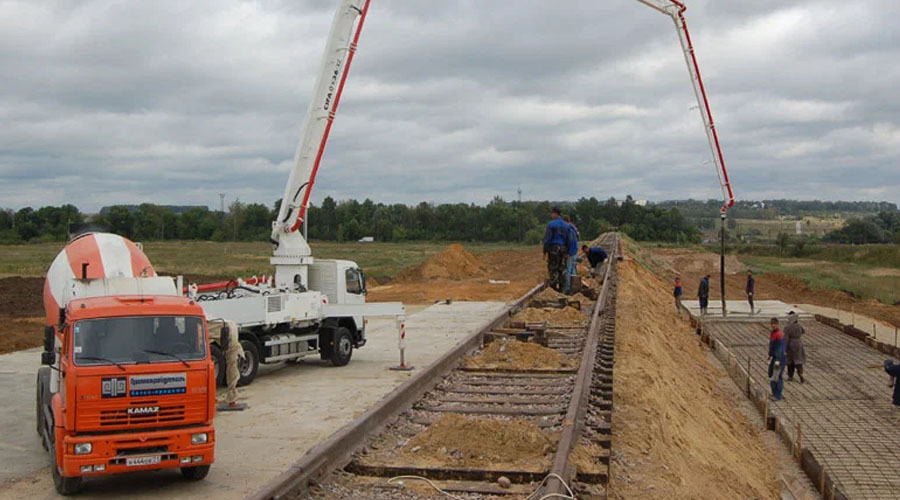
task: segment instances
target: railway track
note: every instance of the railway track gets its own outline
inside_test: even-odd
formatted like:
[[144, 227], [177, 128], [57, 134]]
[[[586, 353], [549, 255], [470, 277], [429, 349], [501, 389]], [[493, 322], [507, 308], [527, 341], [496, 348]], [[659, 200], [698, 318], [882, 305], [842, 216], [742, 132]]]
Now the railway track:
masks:
[[[620, 243], [617, 233], [607, 233], [597, 240], [610, 255], [597, 300], [583, 310], [586, 326], [564, 326], [509, 323], [510, 316], [533, 302], [542, 285], [529, 292], [486, 327], [382, 400], [377, 406], [316, 447], [293, 466], [249, 498], [368, 498], [405, 499], [432, 498], [436, 495], [452, 498], [604, 498], [608, 480], [611, 439], [612, 380], [615, 322], [616, 266]], [[410, 442], [430, 430], [437, 434], [446, 425], [473, 426], [473, 438], [486, 429], [510, 441], [502, 445], [516, 447], [518, 438], [543, 443], [542, 452], [492, 463], [462, 455], [458, 449], [439, 449], [448, 460], [436, 460], [434, 455], [420, 456]], [[563, 361], [553, 368], [494, 367], [461, 362], [465, 355], [482, 353], [482, 342], [497, 342], [501, 351], [517, 338], [540, 343], [562, 355]], [[505, 434], [513, 427], [527, 434]], [[485, 438], [484, 447], [497, 445]]]

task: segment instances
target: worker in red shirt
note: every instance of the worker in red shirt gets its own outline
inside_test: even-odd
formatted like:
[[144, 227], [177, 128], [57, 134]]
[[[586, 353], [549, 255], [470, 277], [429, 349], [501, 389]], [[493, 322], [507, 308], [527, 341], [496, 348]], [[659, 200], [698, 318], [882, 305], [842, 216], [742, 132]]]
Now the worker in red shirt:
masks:
[[774, 401], [779, 401], [783, 399], [783, 389], [784, 385], [783, 374], [785, 367], [785, 348], [784, 335], [779, 326], [779, 320], [773, 317], [770, 322], [770, 337], [768, 351], [768, 373], [772, 394], [771, 399]]

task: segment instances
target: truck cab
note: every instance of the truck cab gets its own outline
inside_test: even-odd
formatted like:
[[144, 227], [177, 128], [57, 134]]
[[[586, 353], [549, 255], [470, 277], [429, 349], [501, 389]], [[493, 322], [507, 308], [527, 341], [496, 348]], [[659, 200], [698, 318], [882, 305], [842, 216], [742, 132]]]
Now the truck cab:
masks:
[[59, 311], [59, 321], [45, 329], [44, 350], [37, 380], [37, 431], [51, 456], [53, 480], [59, 494], [72, 494], [80, 491], [84, 477], [163, 468], [180, 468], [184, 478], [195, 480], [205, 477], [214, 458], [215, 377], [208, 346], [208, 334], [204, 311], [193, 301], [177, 295], [114, 295], [70, 299]]
[[[309, 266], [309, 280], [310, 288], [322, 292], [327, 296], [329, 304], [336, 305], [361, 305], [366, 303], [366, 276], [362, 269], [354, 262], [345, 260], [317, 259]], [[338, 318], [328, 318], [324, 323], [329, 326], [339, 326], [347, 328], [353, 336], [353, 347], [361, 347], [366, 344], [365, 329], [365, 318], [361, 316]]]

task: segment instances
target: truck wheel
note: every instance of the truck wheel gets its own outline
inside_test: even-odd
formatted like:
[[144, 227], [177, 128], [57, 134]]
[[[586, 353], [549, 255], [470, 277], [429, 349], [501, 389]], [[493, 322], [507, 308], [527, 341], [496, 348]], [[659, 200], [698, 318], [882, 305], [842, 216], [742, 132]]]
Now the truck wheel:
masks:
[[205, 465], [201, 466], [189, 467], [184, 467], [180, 468], [180, 472], [184, 478], [190, 481], [198, 481], [204, 479], [208, 474], [210, 469], [210, 465]]
[[52, 450], [50, 450], [51, 460], [51, 471], [56, 491], [61, 495], [67, 496], [79, 493], [83, 487], [83, 477], [65, 477], [60, 474], [57, 462], [55, 449]]
[[218, 386], [222, 386], [226, 385], [226, 367], [224, 355], [220, 347], [216, 344], [210, 344], [210, 352], [214, 367], [214, 371], [216, 383]]
[[254, 379], [258, 371], [259, 365], [259, 352], [255, 343], [249, 340], [241, 340], [240, 343], [244, 351], [244, 359], [239, 358], [238, 364], [240, 377], [238, 382], [238, 386], [245, 386], [250, 384]]
[[332, 352], [331, 359], [333, 366], [344, 366], [348, 364], [352, 356], [353, 346], [353, 339], [349, 330], [344, 327], [339, 327], [334, 330]]

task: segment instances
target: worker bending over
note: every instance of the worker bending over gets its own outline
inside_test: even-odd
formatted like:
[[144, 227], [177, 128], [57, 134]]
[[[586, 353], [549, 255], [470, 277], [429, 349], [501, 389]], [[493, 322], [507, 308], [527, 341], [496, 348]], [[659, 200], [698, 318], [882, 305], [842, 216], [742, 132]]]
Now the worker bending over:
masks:
[[608, 257], [608, 255], [602, 247], [589, 247], [586, 245], [582, 245], [582, 250], [589, 263], [591, 270], [591, 276], [595, 276], [599, 274], [599, 269], [602, 264]]
[[553, 289], [561, 293], [565, 292], [566, 269], [573, 230], [560, 216], [562, 211], [557, 207], [553, 207], [551, 213], [551, 221], [548, 223], [543, 241], [543, 257], [547, 261], [549, 284]]

